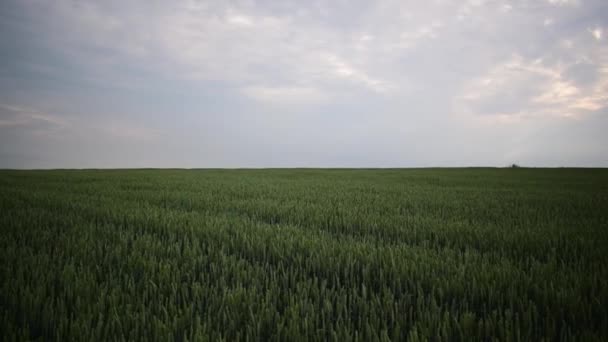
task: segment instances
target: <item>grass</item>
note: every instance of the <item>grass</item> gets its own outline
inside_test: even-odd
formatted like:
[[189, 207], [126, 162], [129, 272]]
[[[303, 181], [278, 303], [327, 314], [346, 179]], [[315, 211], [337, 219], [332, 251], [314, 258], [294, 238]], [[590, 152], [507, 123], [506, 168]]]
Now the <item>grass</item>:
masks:
[[472, 169], [381, 169], [155, 170], [106, 170], [0, 171], [0, 330], [4, 341], [35, 339], [50, 340], [337, 340], [380, 341], [563, 340], [608, 340], [608, 169]]

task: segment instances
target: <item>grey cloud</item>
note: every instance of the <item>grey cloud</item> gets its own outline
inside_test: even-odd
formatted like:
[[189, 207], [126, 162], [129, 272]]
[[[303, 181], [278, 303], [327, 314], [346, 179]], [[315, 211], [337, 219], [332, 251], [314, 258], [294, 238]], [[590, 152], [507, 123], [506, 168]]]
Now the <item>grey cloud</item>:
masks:
[[[23, 155], [19, 165], [42, 166], [351, 166], [504, 165], [521, 160], [541, 165], [545, 162], [605, 164], [606, 148], [590, 148], [589, 139], [601, 139], [591, 123], [606, 125], [602, 118], [608, 105], [608, 65], [606, 39], [595, 39], [589, 29], [606, 29], [608, 5], [603, 1], [447, 1], [413, 2], [396, 1], [184, 1], [172, 2], [122, 1], [84, 2], [62, 1], [4, 1], [1, 10], [0, 102], [22, 108], [33, 108], [65, 123], [59, 136], [32, 136], [32, 126], [49, 128], [55, 124], [27, 113], [3, 110], [0, 122], [5, 147], [2, 165], [11, 165]], [[574, 122], [581, 123], [577, 132], [571, 134], [570, 154], [563, 160], [543, 158], [558, 135], [537, 134], [551, 126], [558, 132]]]
[[598, 65], [585, 61], [581, 61], [570, 66], [566, 69], [564, 73], [564, 77], [572, 82], [578, 86], [585, 87], [595, 84], [598, 80], [600, 76], [599, 75]]
[[60, 118], [33, 109], [20, 107], [9, 105], [0, 104], [0, 128], [22, 128], [24, 127], [30, 129], [46, 129], [50, 130], [66, 126], [66, 122]]

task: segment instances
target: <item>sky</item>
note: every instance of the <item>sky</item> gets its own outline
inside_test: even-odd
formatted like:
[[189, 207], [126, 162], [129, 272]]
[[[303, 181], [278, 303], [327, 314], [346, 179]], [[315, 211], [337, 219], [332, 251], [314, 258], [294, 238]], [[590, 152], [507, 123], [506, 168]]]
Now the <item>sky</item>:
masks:
[[0, 168], [271, 167], [394, 167], [469, 166], [608, 166], [608, 0], [432, 1], [338, 1], [145, 1], [1, 0], [0, 5]]

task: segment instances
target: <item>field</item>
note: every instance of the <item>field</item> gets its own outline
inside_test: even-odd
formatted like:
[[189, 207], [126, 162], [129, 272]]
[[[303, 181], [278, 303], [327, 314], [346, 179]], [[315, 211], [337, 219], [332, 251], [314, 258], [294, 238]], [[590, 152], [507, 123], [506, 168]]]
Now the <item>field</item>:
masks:
[[0, 171], [0, 341], [35, 339], [66, 341], [132, 340], [289, 341], [306, 340], [357, 341], [587, 340], [608, 341], [608, 170], [596, 169], [416, 169], [164, 170]]

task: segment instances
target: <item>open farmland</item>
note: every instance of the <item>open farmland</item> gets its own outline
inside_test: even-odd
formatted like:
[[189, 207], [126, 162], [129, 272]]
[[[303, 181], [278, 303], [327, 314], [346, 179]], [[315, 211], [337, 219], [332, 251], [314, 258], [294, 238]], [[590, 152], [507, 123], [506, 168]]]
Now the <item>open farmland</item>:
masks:
[[510, 340], [608, 340], [608, 169], [397, 169], [391, 170], [307, 169], [271, 170], [160, 170], [0, 171], [0, 330], [5, 341], [41, 338], [60, 341], [83, 340], [239, 340], [433, 341]]

